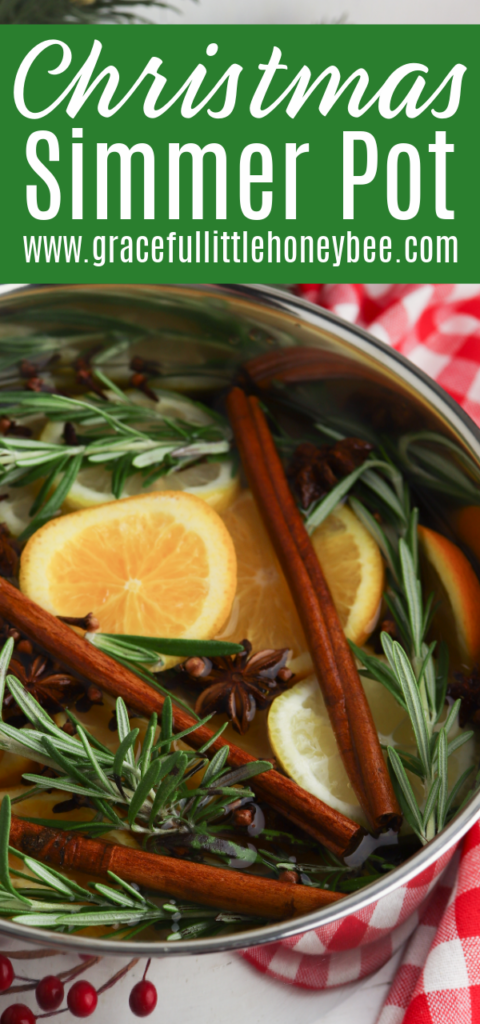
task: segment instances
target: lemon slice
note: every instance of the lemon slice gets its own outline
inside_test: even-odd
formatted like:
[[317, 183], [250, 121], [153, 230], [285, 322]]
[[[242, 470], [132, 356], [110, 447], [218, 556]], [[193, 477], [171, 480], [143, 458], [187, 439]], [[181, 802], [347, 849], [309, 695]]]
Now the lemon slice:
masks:
[[[276, 698], [269, 711], [268, 720], [269, 739], [275, 756], [289, 776], [303, 788], [321, 799], [330, 806], [364, 825], [365, 820], [341, 759], [320, 688], [315, 677], [310, 676]], [[402, 748], [413, 753], [417, 750], [409, 717], [390, 693], [378, 681], [363, 679], [363, 684], [381, 744]], [[449, 782], [450, 788], [464, 770], [474, 764], [475, 744], [472, 738], [449, 757]], [[410, 783], [421, 806], [426, 797], [421, 779], [409, 773]], [[449, 735], [450, 740], [460, 731], [457, 723]]]
[[271, 706], [268, 717], [268, 730], [270, 742], [275, 756], [287, 774], [304, 789], [345, 815], [363, 823], [363, 816], [340, 756], [321, 692], [315, 677], [309, 676], [275, 699]]
[[[174, 393], [155, 392], [158, 396], [157, 402], [150, 398], [141, 391], [133, 389], [129, 389], [124, 392], [124, 398], [140, 408], [153, 409], [162, 416], [172, 419], [179, 419], [198, 426], [203, 426], [212, 422], [212, 416], [200, 405]], [[39, 440], [50, 443], [58, 443], [62, 440], [65, 423], [61, 421], [47, 420], [40, 433]], [[112, 412], [115, 412], [115, 403], [121, 401], [117, 393], [112, 391], [105, 391], [106, 396], [112, 403]], [[153, 421], [149, 418], [145, 418], [144, 427]], [[139, 423], [141, 418], [139, 413]]]
[[[125, 482], [122, 498], [162, 491], [185, 491], [201, 498], [219, 512], [225, 511], [238, 495], [240, 488], [240, 480], [238, 470], [232, 459], [201, 463], [159, 478], [144, 488], [142, 473], [133, 474]], [[111, 472], [100, 466], [92, 465], [80, 471], [63, 503], [63, 511], [70, 512], [115, 501], [115, 497], [111, 490]], [[205, 410], [181, 396], [162, 393], [156, 403], [139, 391], [127, 391], [125, 396], [140, 407], [154, 408], [163, 415], [199, 425], [204, 425], [211, 422], [211, 418]], [[60, 443], [63, 437], [64, 422], [48, 421], [41, 434], [40, 440], [50, 443]], [[116, 395], [111, 394], [112, 399], [116, 399]], [[148, 431], [148, 421], [144, 425]]]
[[377, 544], [352, 510], [344, 504], [336, 508], [312, 534], [311, 540], [325, 575], [342, 625], [347, 637], [361, 647], [372, 632], [378, 620], [384, 587], [384, 570], [382, 558]]
[[[125, 483], [122, 498], [165, 491], [183, 491], [196, 495], [217, 511], [222, 512], [233, 502], [240, 488], [239, 475], [231, 460], [199, 464], [159, 478], [147, 487], [143, 488], [143, 478], [140, 473], [132, 475]], [[99, 466], [92, 466], [81, 470], [76, 479], [64, 502], [64, 510], [68, 512], [115, 501], [115, 497], [111, 491], [111, 473]]]
[[434, 593], [439, 605], [433, 620], [432, 635], [435, 639], [444, 639], [448, 643], [453, 664], [457, 666], [461, 664], [471, 668], [480, 656], [480, 584], [471, 565], [461, 550], [447, 538], [428, 528], [419, 525], [418, 534], [423, 565], [424, 585], [425, 594]]
[[154, 390], [158, 400], [154, 401], [138, 389], [126, 389], [124, 393], [126, 398], [138, 406], [156, 410], [160, 415], [172, 418], [177, 418], [196, 425], [205, 425], [212, 422], [212, 417], [207, 409], [202, 406], [175, 392]]
[[20, 584], [22, 591], [44, 608], [56, 615], [80, 616], [91, 610], [96, 614], [103, 632], [166, 637], [207, 639], [216, 634], [230, 613], [236, 586], [236, 560], [232, 541], [218, 514], [198, 497], [180, 492], [166, 492], [129, 498], [73, 513], [51, 521], [41, 528], [30, 538], [21, 557]]
[[31, 520], [29, 513], [35, 499], [36, 491], [33, 486], [28, 486], [16, 488], [9, 486], [6, 490], [7, 497], [0, 502], [0, 522], [6, 525], [11, 535], [15, 537], [20, 535], [26, 527], [30, 524]]
[[[20, 535], [30, 524], [31, 520], [29, 513], [41, 485], [41, 480], [27, 486], [15, 487], [8, 485], [0, 488], [0, 492], [8, 495], [0, 503], [0, 522], [6, 525], [11, 535], [15, 537]], [[41, 437], [45, 428], [45, 416], [32, 416], [19, 419], [16, 423], [30, 427], [34, 437]]]
[[[127, 497], [162, 491], [184, 491], [199, 497], [219, 513], [224, 512], [234, 501], [240, 490], [240, 482], [238, 470], [231, 459], [207, 463], [202, 463], [158, 479], [147, 488], [142, 488], [141, 474], [136, 474], [127, 480], [123, 497]], [[110, 489], [111, 475], [100, 467], [93, 467], [81, 470], [62, 506], [64, 512], [71, 512], [116, 500]], [[31, 522], [29, 513], [39, 488], [29, 486], [20, 488], [7, 488], [8, 497], [0, 502], [0, 522], [5, 523], [13, 537], [20, 535]]]

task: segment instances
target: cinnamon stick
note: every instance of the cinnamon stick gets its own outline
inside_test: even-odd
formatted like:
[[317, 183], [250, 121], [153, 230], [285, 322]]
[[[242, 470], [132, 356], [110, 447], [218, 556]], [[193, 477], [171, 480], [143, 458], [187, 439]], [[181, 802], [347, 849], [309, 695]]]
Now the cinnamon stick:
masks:
[[345, 358], [335, 353], [305, 346], [297, 346], [281, 349], [277, 349], [264, 353], [249, 360], [243, 365], [243, 369], [251, 381], [261, 388], [268, 387], [273, 379], [291, 383], [309, 380], [323, 379], [327, 376], [345, 374]]
[[352, 359], [347, 362], [346, 357], [333, 351], [305, 346], [296, 346], [287, 348], [273, 350], [253, 358], [243, 365], [243, 369], [249, 380], [262, 390], [268, 388], [273, 380], [291, 383], [347, 377], [359, 377], [363, 381], [367, 380], [382, 382], [380, 374], [363, 359], [356, 362]]
[[[0, 578], [0, 614], [17, 629], [33, 639], [66, 668], [95, 684], [114, 697], [122, 697], [128, 705], [141, 715], [149, 717], [153, 712], [161, 713], [165, 698], [128, 669], [114, 661], [48, 612], [33, 602], [5, 580]], [[291, 780], [272, 769], [248, 781], [257, 794], [276, 810], [339, 856], [346, 854], [357, 846], [363, 833], [360, 826], [299, 787]], [[210, 748], [211, 755], [225, 745], [229, 746], [228, 765], [237, 768], [251, 762], [254, 758], [242, 749], [219, 738]], [[200, 726], [187, 738], [190, 746], [199, 748], [209, 741], [214, 733], [205, 726]], [[174, 730], [178, 732], [195, 725], [195, 719], [180, 708], [174, 707]]]
[[344, 764], [358, 799], [374, 830], [384, 827], [399, 827], [401, 817], [368, 703], [322, 570], [288, 485], [282, 465], [264, 415], [256, 398], [248, 398], [240, 388], [234, 388], [227, 399], [228, 410], [247, 477], [293, 595]]
[[[351, 739], [351, 745], [364, 795], [368, 800], [370, 820], [379, 827], [399, 824], [400, 811], [381, 749], [376, 728], [355, 663], [354, 658], [342, 627], [323, 571], [288, 485], [284, 470], [265, 417], [256, 399], [251, 399], [258, 435], [270, 468], [270, 476], [278, 498], [282, 505], [288, 527], [297, 546], [318, 598], [339, 668], [346, 700], [345, 707]], [[392, 821], [392, 814], [398, 821]], [[332, 715], [337, 711], [333, 706]]]
[[169, 896], [236, 913], [244, 913], [276, 920], [282, 920], [317, 910], [343, 898], [341, 894], [318, 888], [285, 883], [235, 871], [149, 853], [59, 830], [55, 830], [24, 821], [12, 814], [9, 844], [22, 853], [63, 869], [81, 871], [89, 875], [106, 878], [110, 870], [127, 882], [134, 882], [150, 890], [162, 892]]

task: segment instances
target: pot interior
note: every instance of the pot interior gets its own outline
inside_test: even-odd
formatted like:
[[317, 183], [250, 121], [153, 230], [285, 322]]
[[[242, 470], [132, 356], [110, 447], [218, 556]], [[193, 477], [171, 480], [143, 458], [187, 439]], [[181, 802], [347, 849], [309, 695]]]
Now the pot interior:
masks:
[[[459, 544], [478, 574], [480, 563], [480, 539], [458, 533], [459, 509], [480, 504], [480, 431], [450, 398], [411, 364], [368, 335], [283, 291], [257, 287], [202, 286], [176, 287], [33, 286], [0, 296], [0, 339], [11, 338], [27, 358], [29, 333], [41, 333], [45, 338], [45, 352], [89, 349], [111, 338], [112, 354], [109, 372], [119, 386], [127, 386], [131, 375], [130, 360], [134, 355], [157, 366], [162, 387], [216, 403], [221, 411], [226, 391], [233, 381], [245, 379], [244, 364], [254, 359], [268, 367], [268, 355], [278, 350], [298, 349], [298, 360], [293, 360], [286, 378], [269, 389], [270, 409], [294, 436], [301, 436], [304, 417], [314, 415], [323, 433], [322, 441], [339, 433], [366, 439], [401, 464], [415, 494], [423, 521]], [[156, 955], [209, 952], [273, 941], [343, 917], [387, 893], [423, 870], [459, 839], [480, 813], [480, 800], [478, 794], [434, 841], [389, 875], [333, 906], [303, 918], [217, 939], [189, 940], [180, 944], [133, 942], [121, 947], [122, 953], [134, 950]], [[56, 935], [54, 945], [60, 948], [88, 946], [88, 950], [119, 953], [119, 945], [111, 941]], [[51, 935], [2, 921], [1, 929], [13, 935], [52, 944]], [[302, 354], [309, 348], [317, 353], [314, 369], [301, 370]], [[441, 467], [439, 473], [430, 474], [432, 460]]]

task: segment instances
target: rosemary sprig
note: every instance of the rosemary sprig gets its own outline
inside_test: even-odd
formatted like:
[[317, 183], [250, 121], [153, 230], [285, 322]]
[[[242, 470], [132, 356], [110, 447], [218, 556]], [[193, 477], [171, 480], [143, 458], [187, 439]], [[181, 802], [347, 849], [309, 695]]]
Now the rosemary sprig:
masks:
[[[128, 350], [143, 336], [139, 328], [133, 335], [130, 326], [104, 319], [93, 325], [89, 318], [79, 314], [78, 321], [71, 325], [68, 324], [57, 330], [49, 318], [48, 333], [4, 335], [0, 340], [0, 387], [14, 389], [25, 384], [26, 366], [33, 372], [39, 374], [47, 386], [53, 385], [62, 393], [70, 391], [76, 382], [75, 367], [77, 358], [85, 358], [94, 370], [103, 367], [115, 375], [125, 373]], [[80, 331], [85, 320], [85, 332]]]
[[[0, 749], [22, 754], [56, 770], [55, 788], [84, 798], [97, 813], [90, 822], [81, 823], [81, 831], [98, 835], [100, 831], [114, 829], [134, 833], [142, 842], [155, 850], [167, 850], [178, 844], [193, 851], [204, 851], [230, 861], [249, 858], [249, 851], [219, 834], [217, 824], [229, 814], [233, 801], [253, 799], [253, 791], [242, 786], [247, 779], [272, 768], [268, 761], [256, 761], [232, 771], [225, 767], [229, 747], [222, 747], [209, 761], [205, 753], [223, 730], [224, 726], [198, 751], [173, 749], [172, 708], [170, 697], [164, 703], [159, 736], [157, 714], [151, 716], [143, 741], [138, 749], [139, 728], [131, 728], [127, 709], [121, 697], [116, 701], [116, 714], [120, 746], [115, 754], [94, 739], [70, 713], [78, 734], [74, 737], [65, 733], [14, 676], [7, 674], [13, 643], [9, 640], [4, 646], [0, 658], [0, 707], [2, 703], [5, 683], [33, 728], [19, 729], [0, 720]], [[52, 788], [52, 777], [27, 773], [24, 778], [34, 784], [35, 792]], [[178, 741], [197, 729], [195, 725], [174, 737]], [[200, 770], [204, 773], [201, 781], [192, 788], [192, 781]], [[57, 827], [71, 827], [71, 822], [58, 820]], [[207, 724], [207, 717], [199, 725]]]
[[[372, 854], [357, 868], [353, 868], [343, 862], [328, 850], [316, 848], [312, 851], [317, 855], [318, 861], [313, 863], [300, 861], [294, 855], [286, 856], [287, 843], [281, 852], [262, 849], [257, 852], [257, 861], [263, 864], [278, 879], [283, 871], [295, 871], [301, 884], [346, 893], [357, 891], [379, 878], [388, 871], [394, 869], [396, 865], [391, 860], [398, 861], [399, 846], [395, 847], [394, 856], [389, 858], [382, 853]], [[266, 829], [264, 833], [265, 839], [270, 836]], [[293, 837], [285, 836], [289, 840], [288, 848]]]
[[[0, 808], [0, 917], [11, 918], [14, 922], [55, 931], [72, 933], [88, 927], [114, 928], [113, 937], [126, 939], [152, 925], [168, 932], [167, 939], [175, 941], [193, 936], [195, 928], [199, 933], [213, 932], [249, 922], [252, 926], [263, 922], [245, 915], [219, 912], [190, 903], [179, 904], [174, 900], [153, 900], [112, 872], [108, 872], [112, 885], [91, 882], [87, 889], [74, 882], [65, 875], [8, 845], [11, 815], [11, 802], [6, 794]], [[25, 872], [9, 867], [8, 853], [22, 860]], [[16, 888], [13, 881], [18, 878], [30, 884]]]
[[192, 656], [209, 657], [229, 656], [244, 651], [243, 645], [224, 641], [165, 638], [156, 638], [138, 635], [112, 634], [97, 632], [87, 632], [84, 637], [96, 647], [113, 657], [117, 657], [133, 664], [152, 664], [161, 668], [163, 664], [162, 655], [188, 658]]
[[229, 451], [231, 434], [226, 420], [212, 412], [210, 422], [198, 424], [164, 415], [159, 409], [140, 406], [129, 399], [99, 370], [96, 375], [111, 389], [111, 398], [90, 397], [81, 399], [46, 393], [2, 391], [2, 411], [13, 419], [24, 419], [31, 416], [45, 416], [53, 422], [79, 424], [85, 432], [72, 444], [47, 442], [34, 439], [11, 436], [0, 437], [0, 486], [23, 487], [40, 479], [44, 482], [30, 510], [32, 520], [19, 539], [24, 540], [58, 511], [82, 468], [89, 466], [102, 466], [112, 474], [112, 493], [120, 499], [129, 476], [141, 472], [145, 487], [160, 476], [170, 474], [206, 458], [219, 457]]
[[16, 382], [19, 378], [17, 366], [24, 360], [40, 359], [49, 360], [56, 352], [58, 342], [56, 338], [45, 335], [37, 335], [33, 337], [13, 336], [11, 337], [3, 337], [0, 342], [0, 379], [2, 384], [9, 383], [10, 378]]
[[452, 441], [435, 432], [423, 431], [405, 435], [398, 444], [398, 455], [405, 470], [416, 483], [431, 490], [447, 494], [465, 503], [480, 504], [479, 494], [480, 474], [478, 468], [468, 454]]
[[[444, 494], [462, 503], [479, 504], [480, 472], [468, 453], [453, 441], [433, 431], [423, 431], [403, 435], [392, 452], [395, 462], [373, 456], [337, 484], [327, 496], [309, 509], [306, 518], [306, 525], [310, 532], [323, 521], [339, 501], [344, 500], [359, 483], [368, 502], [376, 499], [380, 512], [390, 511], [394, 522], [403, 521], [408, 517], [410, 505], [409, 489], [404, 474], [418, 487]], [[316, 428], [332, 440], [343, 440], [345, 435], [316, 422]], [[279, 443], [288, 451], [299, 442], [280, 436]], [[380, 477], [385, 477], [387, 486], [383, 486]], [[402, 467], [402, 473], [395, 463]]]
[[[434, 612], [433, 595], [424, 603], [420, 574], [417, 539], [418, 509], [412, 508], [408, 484], [399, 470], [387, 460], [371, 458], [336, 485], [307, 515], [306, 526], [311, 531], [320, 524], [341, 500], [348, 498], [351, 507], [379, 545], [387, 563], [388, 587], [385, 598], [398, 630], [400, 641], [394, 640], [385, 632], [380, 635], [386, 662], [351, 644], [355, 654], [364, 667], [364, 676], [381, 682], [408, 713], [416, 742], [417, 754], [388, 746], [389, 767], [403, 814], [422, 843], [426, 843], [442, 829], [469, 772], [465, 772], [449, 794], [448, 789], [448, 758], [462, 745], [470, 740], [474, 733], [464, 731], [448, 739], [457, 721], [461, 701], [455, 702], [443, 721], [448, 672], [448, 649], [442, 641], [435, 660], [436, 643], [428, 644], [426, 638]], [[402, 449], [404, 462], [413, 448], [420, 462], [419, 440], [440, 442], [438, 435], [422, 434], [404, 440]], [[425, 795], [421, 807], [416, 799], [407, 772], [413, 773], [422, 780]], [[432, 472], [422, 471], [424, 477], [439, 479], [441, 460], [431, 462]], [[382, 526], [374, 516], [370, 508], [381, 511]], [[361, 481], [363, 489], [358, 498], [353, 492]], [[468, 478], [465, 472], [463, 481], [464, 495], [467, 490]], [[460, 469], [454, 487], [459, 491]]]
[[407, 487], [400, 471], [391, 462], [377, 458], [369, 458], [362, 465], [358, 467], [341, 480], [327, 495], [307, 510], [305, 525], [309, 533], [318, 527], [340, 502], [346, 498], [361, 479], [372, 498], [380, 500], [402, 524], [406, 525], [409, 509], [409, 495]]

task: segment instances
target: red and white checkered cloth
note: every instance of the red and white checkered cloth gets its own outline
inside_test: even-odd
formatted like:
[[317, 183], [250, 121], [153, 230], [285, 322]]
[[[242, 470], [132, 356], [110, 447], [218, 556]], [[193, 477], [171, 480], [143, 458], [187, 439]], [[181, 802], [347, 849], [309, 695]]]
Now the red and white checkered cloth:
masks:
[[426, 901], [437, 888], [440, 877], [454, 857], [456, 850], [451, 850], [409, 883], [396, 889], [389, 895], [344, 919], [278, 942], [245, 950], [243, 956], [260, 970], [279, 980], [310, 989], [325, 989], [358, 980], [379, 969], [412, 934], [419, 924]]
[[[480, 1024], [480, 823], [473, 827], [458, 850], [446, 853], [438, 862], [407, 885], [396, 889], [391, 895], [344, 920], [277, 943], [245, 950], [243, 956], [261, 971], [278, 980], [310, 989], [325, 989], [363, 978], [381, 967], [404, 942], [409, 939], [401, 966], [376, 1024]], [[298, 285], [298, 294], [363, 327], [413, 361], [450, 393], [476, 422], [480, 425], [480, 285], [411, 285]]]
[[337, 284], [321, 285], [309, 284], [296, 286], [298, 293], [307, 300], [321, 305], [347, 320], [365, 328], [378, 339], [392, 346], [428, 374], [460, 404], [476, 423], [480, 423], [480, 284], [397, 284], [393, 285]]
[[378, 1020], [377, 1024], [477, 1024], [480, 1020], [480, 826], [478, 822], [469, 832], [463, 843], [458, 868], [456, 856], [421, 915], [419, 925], [408, 944], [403, 960]]

